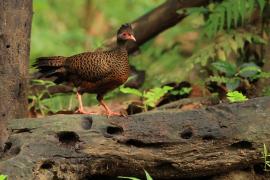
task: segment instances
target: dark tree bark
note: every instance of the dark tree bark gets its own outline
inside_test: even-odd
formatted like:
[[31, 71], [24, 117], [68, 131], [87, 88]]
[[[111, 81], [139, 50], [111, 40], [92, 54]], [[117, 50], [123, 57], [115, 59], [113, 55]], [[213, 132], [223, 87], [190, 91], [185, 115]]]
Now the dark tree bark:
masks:
[[9, 122], [9, 128], [13, 131], [8, 142], [9, 146], [0, 164], [0, 172], [8, 175], [11, 180], [20, 179], [107, 179], [119, 176], [133, 176], [143, 178], [145, 169], [156, 179], [174, 179], [210, 176], [248, 168], [263, 162], [261, 151], [263, 143], [270, 145], [270, 97], [264, 97], [249, 100], [243, 103], [223, 104], [187, 111], [180, 111], [176, 109], [168, 111], [154, 111], [126, 117], [114, 117], [108, 118], [104, 116], [66, 115], [57, 115], [44, 118], [30, 119], [16, 119]]
[[0, 108], [0, 147], [3, 147], [4, 142], [7, 137], [7, 132], [5, 126], [6, 121], [13, 118], [19, 118], [27, 116], [27, 84], [29, 59], [30, 41], [31, 22], [32, 14], [32, 0], [0, 0], [0, 85], [0, 101], [1, 99]]
[[[173, 26], [187, 16], [183, 13], [181, 14], [176, 11], [185, 8], [196, 7], [206, 5], [208, 4], [210, 0], [191, 0], [193, 1], [187, 0], [167, 0], [167, 1], [143, 16], [132, 22], [132, 27], [133, 27], [136, 39], [136, 43], [130, 43], [128, 47], [129, 54], [137, 50], [140, 45], [141, 45], [150, 39], [154, 37], [165, 30]], [[106, 43], [108, 47], [114, 47], [116, 44], [116, 37], [112, 38]]]

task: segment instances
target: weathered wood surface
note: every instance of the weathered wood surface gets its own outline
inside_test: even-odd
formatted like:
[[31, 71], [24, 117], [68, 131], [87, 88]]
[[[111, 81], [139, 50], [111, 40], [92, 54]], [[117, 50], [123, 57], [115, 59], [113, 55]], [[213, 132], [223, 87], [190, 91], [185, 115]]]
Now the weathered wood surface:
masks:
[[[14, 0], [1, 0], [0, 3], [0, 93], [0, 101], [1, 99], [0, 108], [0, 152], [8, 136], [5, 125], [7, 120], [15, 118], [21, 118], [27, 116], [27, 104], [28, 74], [30, 47], [31, 17], [32, 19], [32, 0], [22, 0], [18, 1]], [[0, 154], [1, 157], [1, 151]]]
[[172, 110], [168, 111], [155, 111], [131, 116], [127, 118], [118, 117], [108, 118], [100, 116], [66, 115], [57, 115], [39, 119], [16, 119], [9, 122], [9, 128], [13, 131], [6, 148], [6, 152], [0, 163], [0, 172], [9, 175], [10, 179], [98, 179], [108, 179], [108, 177], [127, 176], [143, 177], [143, 167], [156, 179], [189, 178], [203, 176], [208, 176], [248, 167], [258, 163], [262, 162], [260, 149], [264, 143], [269, 144], [270, 138], [270, 97], [264, 97], [250, 100], [244, 103], [228, 104], [221, 104], [204, 108], [187, 111]]

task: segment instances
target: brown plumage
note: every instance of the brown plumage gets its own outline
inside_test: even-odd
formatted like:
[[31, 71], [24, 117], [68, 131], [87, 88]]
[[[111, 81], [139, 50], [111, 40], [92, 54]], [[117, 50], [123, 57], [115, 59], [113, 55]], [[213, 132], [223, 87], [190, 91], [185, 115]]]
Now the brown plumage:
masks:
[[127, 79], [129, 74], [129, 70], [128, 55], [125, 44], [129, 40], [135, 40], [131, 26], [127, 24], [121, 26], [117, 33], [117, 47], [111, 50], [107, 51], [87, 52], [68, 57], [59, 56], [47, 57], [42, 57], [38, 58], [36, 64], [34, 65], [39, 71], [41, 75], [40, 77], [47, 77], [56, 76], [55, 83], [72, 82], [77, 88], [77, 95], [79, 102], [79, 108], [77, 112], [91, 114], [84, 111], [83, 106], [81, 100], [81, 96], [84, 92], [93, 93], [97, 94], [97, 99], [99, 102], [105, 109], [108, 116], [113, 115], [119, 115], [119, 113], [112, 112], [106, 105], [103, 100], [103, 97], [107, 92], [112, 90], [124, 83]]

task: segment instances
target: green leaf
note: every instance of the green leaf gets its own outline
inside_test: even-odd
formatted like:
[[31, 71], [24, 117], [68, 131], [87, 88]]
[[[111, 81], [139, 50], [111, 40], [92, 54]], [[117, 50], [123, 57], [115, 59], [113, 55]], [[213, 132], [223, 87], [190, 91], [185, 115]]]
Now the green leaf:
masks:
[[49, 87], [53, 86], [56, 84], [52, 81], [39, 79], [32, 79], [31, 82], [32, 84], [39, 85], [43, 85], [48, 88]]
[[242, 25], [243, 25], [245, 17], [245, 10], [246, 12], [245, 4], [244, 0], [239, 0], [238, 4], [239, 2], [238, 8], [239, 6], [239, 12], [241, 17], [241, 21]]
[[239, 49], [237, 42], [232, 39], [228, 39], [229, 43], [230, 46], [228, 47], [232, 49], [234, 53], [238, 53], [238, 47]]
[[236, 91], [231, 91], [227, 93], [227, 98], [231, 103], [238, 102], [243, 102], [249, 99], [240, 92]]
[[123, 176], [119, 176], [116, 178], [124, 179], [137, 180], [141, 180], [141, 179], [134, 177], [127, 177]]
[[207, 78], [206, 81], [217, 82], [219, 84], [225, 83], [229, 81], [229, 78], [227, 78], [223, 76], [211, 76]]
[[261, 70], [259, 66], [258, 66], [254, 63], [244, 63], [243, 66], [242, 64], [238, 73], [241, 77], [247, 78], [251, 78], [261, 72]]
[[225, 61], [226, 59], [226, 54], [224, 50], [220, 48], [220, 49], [217, 50], [217, 58], [220, 60]]
[[257, 1], [259, 5], [261, 15], [263, 11], [266, 4], [266, 0], [257, 0]]
[[8, 176], [6, 175], [0, 175], [0, 180], [7, 180], [8, 178]]
[[[124, 179], [137, 180], [141, 180], [139, 178], [133, 177], [119, 176], [117, 178]], [[145, 169], [144, 171], [146, 176], [146, 180], [153, 180], [153, 179], [150, 175]]]
[[131, 94], [141, 97], [143, 96], [143, 93], [138, 90], [133, 88], [125, 87], [123, 86], [124, 85], [120, 86], [120, 91], [123, 93], [127, 94]]
[[178, 14], [184, 14], [182, 13], [187, 12], [185, 13], [189, 15], [194, 14], [204, 14], [210, 11], [206, 8], [204, 7], [193, 7], [191, 8], [187, 8], [183, 10], [183, 9], [177, 11]]
[[[231, 6], [232, 11], [231, 11], [233, 15], [234, 27], [237, 27], [239, 17], [239, 13], [238, 6], [237, 4], [233, 4], [235, 5]], [[237, 0], [236, 2], [238, 2]]]
[[252, 38], [252, 42], [253, 42], [257, 44], [261, 44], [266, 45], [267, 43], [268, 42], [261, 37], [256, 35], [255, 34]]
[[234, 76], [236, 74], [237, 70], [236, 66], [235, 65], [230, 63], [226, 61], [218, 61], [211, 64], [211, 65], [217, 70], [226, 74], [226, 76]]
[[266, 145], [264, 143], [263, 148], [263, 153], [264, 157], [267, 157], [268, 155], [268, 151]]
[[240, 78], [232, 78], [227, 80], [229, 81], [227, 82], [226, 83], [226, 88], [230, 91], [232, 91], [238, 88], [240, 84], [241, 81]]
[[253, 80], [261, 78], [261, 79], [270, 78], [270, 72], [260, 72], [256, 74], [251, 77], [250, 79]]
[[219, 24], [218, 31], [219, 31], [223, 30], [225, 19], [225, 12], [223, 9], [219, 14]]
[[232, 12], [231, 8], [227, 8], [226, 6], [226, 12], [227, 18], [226, 16], [227, 24], [227, 29], [228, 31], [231, 27], [232, 21]]
[[174, 90], [170, 91], [170, 94], [175, 95], [183, 95], [188, 94], [192, 91], [192, 87], [184, 87], [179, 90]]
[[270, 155], [268, 153], [268, 149], [266, 145], [267, 144], [263, 144], [263, 149], [262, 153], [263, 157], [262, 157], [264, 160], [264, 169], [265, 171], [269, 171], [269, 169], [268, 169], [270, 166], [268, 158]]
[[155, 107], [157, 102], [161, 99], [160, 98], [164, 96], [168, 91], [173, 89], [173, 87], [167, 86], [163, 86], [162, 88], [158, 87], [151, 89], [147, 92], [143, 94], [143, 96], [146, 100], [143, 102], [147, 105], [151, 107]]
[[75, 97], [74, 95], [58, 93], [59, 94], [55, 94], [49, 98], [44, 99], [40, 100], [40, 106], [39, 110], [45, 109], [43, 110], [48, 111], [55, 113], [62, 110], [70, 110], [74, 108], [75, 108], [77, 102], [75, 101]]
[[153, 180], [153, 179], [150, 175], [145, 169], [144, 171], [146, 176], [146, 180]]

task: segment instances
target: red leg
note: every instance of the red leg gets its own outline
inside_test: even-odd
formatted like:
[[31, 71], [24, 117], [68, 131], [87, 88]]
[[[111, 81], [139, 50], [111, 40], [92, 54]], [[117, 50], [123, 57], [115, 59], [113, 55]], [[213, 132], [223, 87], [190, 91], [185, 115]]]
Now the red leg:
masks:
[[118, 112], [114, 112], [111, 110], [110, 109], [105, 103], [103, 99], [103, 96], [98, 95], [97, 98], [101, 106], [102, 105], [103, 106], [106, 112], [106, 114], [108, 117], [113, 116], [126, 116]]
[[83, 105], [82, 101], [82, 97], [80, 93], [77, 92], [76, 96], [77, 94], [77, 98], [79, 103], [79, 109], [75, 111], [76, 113], [85, 114], [97, 114], [94, 112], [89, 112], [85, 111]]

